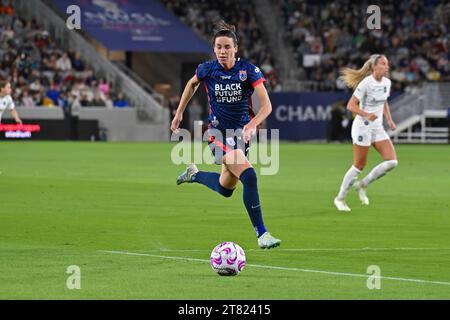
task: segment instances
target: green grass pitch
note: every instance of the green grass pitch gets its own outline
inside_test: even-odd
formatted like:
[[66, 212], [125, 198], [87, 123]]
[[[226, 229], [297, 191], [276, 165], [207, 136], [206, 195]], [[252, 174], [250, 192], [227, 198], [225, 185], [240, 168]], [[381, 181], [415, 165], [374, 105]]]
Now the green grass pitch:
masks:
[[[242, 202], [242, 187], [229, 199], [223, 198], [203, 186], [195, 184], [176, 186], [175, 179], [185, 166], [171, 164], [170, 153], [173, 143], [132, 143], [0, 142], [0, 299], [450, 299], [450, 147], [398, 145], [399, 166], [385, 177], [371, 185], [368, 192], [371, 203], [368, 207], [361, 206], [353, 189], [348, 196], [351, 213], [338, 213], [332, 201], [351, 162], [351, 145], [281, 144], [280, 149], [280, 170], [276, 176], [259, 176], [259, 187], [265, 222], [269, 230], [283, 241], [281, 247], [267, 251], [258, 249], [255, 235]], [[248, 266], [237, 277], [220, 277], [213, 272], [207, 260], [213, 247], [222, 241], [233, 241], [241, 245], [246, 252]], [[73, 264], [81, 269], [81, 289], [69, 290], [66, 286], [67, 268]], [[367, 289], [369, 265], [378, 265], [381, 272], [381, 289]], [[371, 149], [368, 166], [363, 174], [380, 161], [378, 154]], [[218, 166], [199, 165], [201, 170], [219, 170]], [[107, 251], [136, 253], [141, 255], [113, 253]]]

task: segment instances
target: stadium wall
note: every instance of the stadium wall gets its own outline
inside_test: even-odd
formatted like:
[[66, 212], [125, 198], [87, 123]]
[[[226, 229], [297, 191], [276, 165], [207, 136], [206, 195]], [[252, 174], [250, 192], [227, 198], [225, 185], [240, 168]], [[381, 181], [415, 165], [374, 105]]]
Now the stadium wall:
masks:
[[[279, 129], [279, 136], [281, 140], [291, 140], [295, 141], [304, 140], [324, 140], [328, 138], [329, 126], [332, 119], [332, 109], [334, 105], [340, 105], [344, 114], [346, 102], [350, 98], [350, 93], [340, 92], [320, 92], [318, 93], [270, 93], [273, 111], [267, 120], [267, 129]], [[341, 128], [344, 132], [348, 126]]]
[[[64, 111], [60, 108], [33, 108], [21, 107], [17, 109], [25, 125], [28, 124], [37, 124], [41, 125], [41, 130], [38, 135], [34, 134], [30, 138], [41, 140], [94, 140], [117, 141], [167, 141], [168, 139], [159, 139], [163, 135], [169, 137], [169, 128], [165, 123], [149, 125], [144, 122], [137, 122], [138, 115], [137, 114], [138, 110], [134, 108], [106, 109], [103, 107], [96, 107], [80, 108], [78, 112], [77, 116]], [[9, 112], [6, 112], [3, 117], [6, 123], [12, 123], [14, 122]], [[163, 113], [164, 117], [169, 121], [169, 111], [164, 108]], [[84, 124], [97, 122], [96, 126]], [[76, 130], [76, 135], [71, 131]], [[3, 132], [0, 137], [4, 138]]]

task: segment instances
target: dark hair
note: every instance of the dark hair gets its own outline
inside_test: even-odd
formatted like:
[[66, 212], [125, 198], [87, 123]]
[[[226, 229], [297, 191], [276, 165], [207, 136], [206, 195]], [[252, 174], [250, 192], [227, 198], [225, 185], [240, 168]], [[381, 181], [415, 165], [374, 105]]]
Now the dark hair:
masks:
[[238, 40], [238, 39], [235, 32], [237, 28], [233, 25], [226, 24], [224, 20], [220, 20], [220, 21], [216, 23], [214, 27], [214, 31], [213, 44], [215, 44], [215, 41], [217, 37], [228, 37], [233, 39], [233, 42], [235, 46], [237, 46]]
[[0, 83], [0, 89], [2, 89], [9, 83], [11, 83], [7, 80], [1, 80]]

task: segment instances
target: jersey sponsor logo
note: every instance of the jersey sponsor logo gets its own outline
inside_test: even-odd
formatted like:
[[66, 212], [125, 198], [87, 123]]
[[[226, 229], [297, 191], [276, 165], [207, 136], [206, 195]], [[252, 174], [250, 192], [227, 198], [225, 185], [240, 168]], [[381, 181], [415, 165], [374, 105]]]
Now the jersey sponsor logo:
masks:
[[[375, 104], [379, 104], [383, 103], [386, 99], [383, 97], [369, 97], [368, 99], [367, 97], [367, 102], [370, 102]], [[380, 99], [377, 99], [378, 98]]]
[[239, 79], [242, 81], [246, 81], [247, 79], [247, 71], [245, 70], [240, 70], [239, 73]]
[[214, 89], [215, 87], [215, 94], [216, 102], [221, 103], [235, 103], [241, 101], [242, 101], [243, 90], [242, 89], [241, 83], [230, 83], [228, 84], [215, 84]]

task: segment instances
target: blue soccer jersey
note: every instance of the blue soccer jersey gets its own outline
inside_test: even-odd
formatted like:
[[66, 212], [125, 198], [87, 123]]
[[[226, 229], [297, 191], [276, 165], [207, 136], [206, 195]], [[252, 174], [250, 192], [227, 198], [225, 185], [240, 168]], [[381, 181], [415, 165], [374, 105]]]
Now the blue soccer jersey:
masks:
[[224, 69], [217, 60], [205, 62], [199, 65], [196, 71], [196, 75], [199, 80], [204, 82], [207, 93], [210, 106], [210, 113], [209, 117], [210, 127], [218, 129], [224, 132], [227, 128], [235, 130], [244, 127], [251, 119], [254, 115], [252, 108], [252, 104], [251, 97], [256, 86], [265, 80], [263, 75], [259, 68], [245, 60], [238, 58], [234, 66], [230, 69]]

